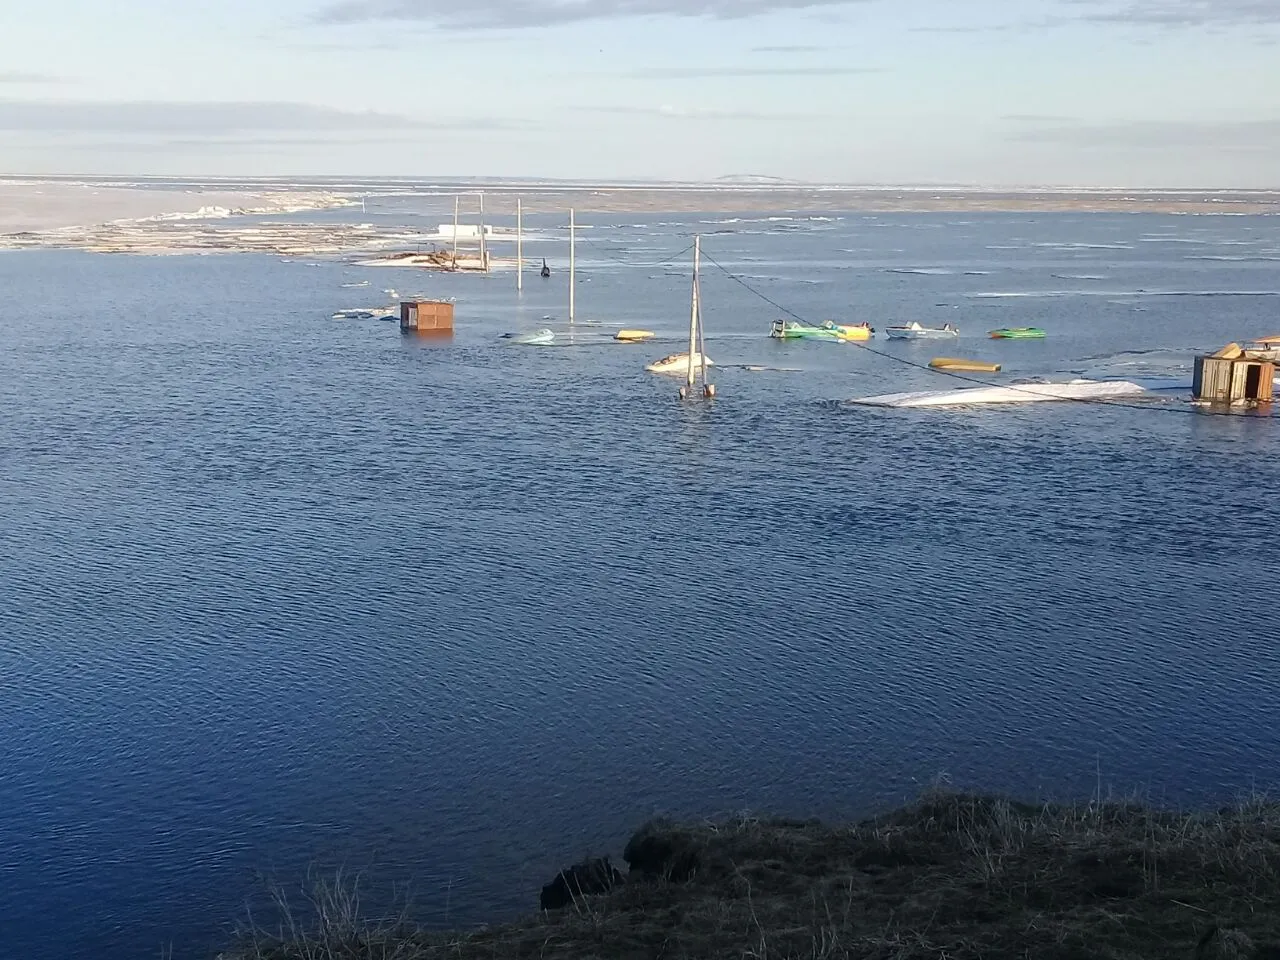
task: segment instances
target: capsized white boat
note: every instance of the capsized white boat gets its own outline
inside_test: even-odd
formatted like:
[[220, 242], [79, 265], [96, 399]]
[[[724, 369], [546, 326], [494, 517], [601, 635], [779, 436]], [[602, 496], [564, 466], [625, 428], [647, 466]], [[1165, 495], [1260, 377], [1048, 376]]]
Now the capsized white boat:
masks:
[[332, 319], [350, 319], [354, 320], [365, 319], [382, 319], [386, 320], [397, 319], [398, 310], [392, 307], [374, 309], [360, 308], [337, 310], [332, 315]]
[[686, 352], [669, 355], [645, 366], [646, 371], [657, 373], [669, 373], [687, 375], [690, 371], [690, 358], [692, 355], [692, 366], [695, 370], [704, 366], [714, 366], [714, 362], [708, 357], [704, 357], [702, 353], [696, 351], [691, 354]]
[[1143, 394], [1147, 392], [1143, 386], [1129, 381], [1094, 381], [1078, 379], [1063, 383], [1024, 382], [1008, 385], [937, 391], [908, 392], [853, 399], [848, 402], [853, 404], [886, 407], [924, 407], [1081, 400], [1102, 400]]
[[884, 331], [889, 339], [940, 339], [957, 337], [959, 333], [958, 328], [949, 323], [937, 328], [924, 326], [915, 321], [911, 321], [908, 325], [887, 326]]
[[524, 345], [549, 345], [553, 343], [555, 338], [554, 332], [548, 328], [541, 328], [530, 332], [510, 334], [504, 334], [503, 337], [515, 344]]

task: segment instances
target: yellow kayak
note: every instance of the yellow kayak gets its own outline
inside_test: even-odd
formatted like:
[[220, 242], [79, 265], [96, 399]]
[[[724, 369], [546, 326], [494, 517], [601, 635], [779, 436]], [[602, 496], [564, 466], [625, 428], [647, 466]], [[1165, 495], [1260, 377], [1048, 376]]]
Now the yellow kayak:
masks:
[[940, 357], [930, 360], [929, 365], [933, 369], [972, 372], [998, 372], [1002, 369], [1000, 364], [981, 361]]

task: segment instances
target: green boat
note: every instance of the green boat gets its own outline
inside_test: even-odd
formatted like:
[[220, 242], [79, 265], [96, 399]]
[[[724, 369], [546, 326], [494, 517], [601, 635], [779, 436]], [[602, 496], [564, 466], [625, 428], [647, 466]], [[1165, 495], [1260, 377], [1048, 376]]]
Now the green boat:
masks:
[[829, 320], [818, 326], [783, 320], [774, 320], [771, 327], [770, 337], [777, 339], [805, 339], [843, 342], [851, 340], [860, 340], [869, 339], [875, 333], [868, 323], [855, 324], [838, 324]]
[[988, 332], [991, 339], [1043, 339], [1046, 335], [1044, 329], [1037, 327], [1015, 327], [1013, 328], [1002, 328]]

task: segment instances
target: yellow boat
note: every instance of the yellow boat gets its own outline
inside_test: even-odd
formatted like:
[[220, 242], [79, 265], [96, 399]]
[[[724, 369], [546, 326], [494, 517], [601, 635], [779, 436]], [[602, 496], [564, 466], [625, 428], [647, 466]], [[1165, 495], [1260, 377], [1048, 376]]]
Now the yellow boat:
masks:
[[936, 369], [969, 372], [1000, 372], [1001, 364], [979, 361], [955, 358], [937, 357], [929, 361], [929, 367]]
[[837, 324], [832, 321], [826, 321], [823, 325], [823, 329], [834, 330], [838, 337], [844, 340], [870, 340], [875, 331], [869, 324], [865, 322], [858, 324]]
[[652, 339], [655, 335], [653, 331], [634, 329], [620, 329], [614, 336], [615, 340], [627, 342], [640, 342]]

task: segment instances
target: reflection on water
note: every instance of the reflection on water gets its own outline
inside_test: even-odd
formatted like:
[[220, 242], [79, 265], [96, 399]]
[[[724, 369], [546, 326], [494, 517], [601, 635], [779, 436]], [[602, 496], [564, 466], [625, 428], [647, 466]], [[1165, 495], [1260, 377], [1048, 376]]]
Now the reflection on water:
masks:
[[[1097, 780], [1182, 803], [1221, 799], [1269, 777], [1277, 764], [1276, 650], [1258, 615], [1280, 577], [1274, 542], [1280, 422], [1064, 405], [945, 412], [849, 409], [829, 401], [948, 383], [846, 345], [772, 342], [765, 335], [775, 311], [711, 269], [702, 285], [718, 400], [680, 406], [674, 381], [641, 371], [668, 343], [513, 349], [497, 335], [564, 315], [565, 271], [516, 295], [509, 277], [376, 276], [373, 283], [458, 298], [456, 337], [436, 344], [401, 338], [392, 324], [328, 319], [369, 271], [239, 256], [145, 260], [43, 252], [0, 256], [0, 585], [0, 925], [15, 956], [131, 960], [174, 940], [179, 958], [219, 943], [264, 874], [296, 880], [309, 864], [366, 869], [384, 883], [410, 881], [423, 916], [469, 923], [532, 907], [537, 888], [567, 857], [611, 847], [655, 810], [691, 815], [743, 808], [847, 816], [902, 799], [943, 771], [957, 783], [1031, 794], [1087, 795]], [[1136, 242], [1145, 234], [1190, 232], [1204, 243], [1277, 234], [1272, 220], [1153, 218], [880, 217], [717, 235], [706, 246], [722, 264], [776, 277], [767, 293], [805, 317], [958, 323], [963, 335], [946, 352], [1001, 362], [1009, 376], [1065, 374], [1135, 362], [1153, 376], [1184, 371], [1193, 350], [1274, 331], [1267, 298], [1221, 297], [975, 299], [975, 293], [1057, 290], [1052, 274], [1105, 275], [1116, 290], [1280, 290], [1274, 265], [1186, 259], [1185, 244]], [[580, 249], [579, 312], [679, 341], [688, 315], [688, 274], [629, 269]], [[622, 249], [681, 250], [694, 225], [665, 215], [671, 226], [610, 230]], [[1034, 323], [1050, 330], [1042, 342], [992, 343], [986, 329]], [[877, 348], [924, 363], [934, 346], [876, 340]]]

